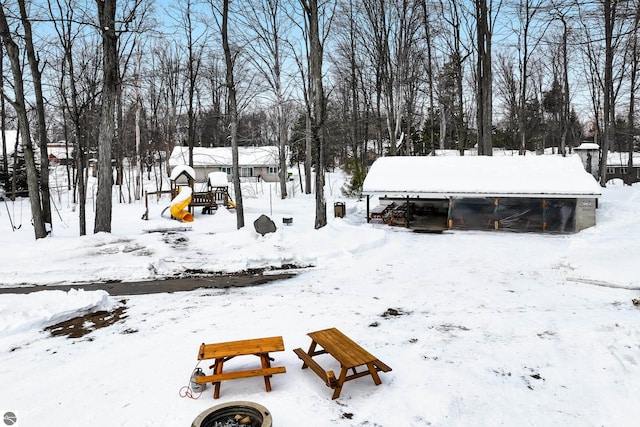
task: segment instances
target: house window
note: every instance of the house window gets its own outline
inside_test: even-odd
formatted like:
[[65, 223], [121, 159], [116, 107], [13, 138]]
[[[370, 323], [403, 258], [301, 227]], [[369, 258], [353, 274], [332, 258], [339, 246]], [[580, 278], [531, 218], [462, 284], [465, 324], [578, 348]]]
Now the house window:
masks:
[[253, 175], [253, 168], [251, 167], [242, 167], [240, 171], [240, 176], [243, 177], [252, 177]]
[[228, 175], [231, 175], [232, 173], [232, 167], [220, 167], [220, 171], [224, 172]]
[[279, 167], [275, 167], [269, 166], [267, 169], [267, 173], [270, 174], [279, 174]]
[[621, 169], [621, 174], [626, 175], [627, 173], [627, 169], [628, 168], [624, 167], [622, 168]]
[[608, 167], [607, 170], [607, 174], [615, 174], [615, 168], [611, 167]]

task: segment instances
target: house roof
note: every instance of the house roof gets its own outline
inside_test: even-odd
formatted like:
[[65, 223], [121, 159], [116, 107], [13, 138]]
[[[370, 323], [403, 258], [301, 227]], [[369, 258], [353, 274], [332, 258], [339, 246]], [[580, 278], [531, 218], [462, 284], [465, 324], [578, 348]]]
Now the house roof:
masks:
[[537, 197], [549, 195], [561, 198], [582, 196], [597, 197], [602, 193], [600, 187], [592, 175], [586, 172], [578, 156], [563, 157], [547, 155], [531, 156], [471, 156], [385, 157], [377, 159], [370, 169], [363, 183], [363, 193], [371, 195], [380, 194], [391, 196], [415, 196], [436, 198], [454, 196], [488, 197], [492, 196], [529, 197]]
[[[279, 147], [275, 146], [262, 146], [260, 147], [238, 147], [238, 162], [240, 166], [278, 166]], [[194, 147], [193, 152], [193, 166], [219, 166], [232, 167], [232, 151], [230, 147]], [[175, 146], [172, 152], [169, 161], [171, 167], [182, 164], [188, 164], [189, 153], [188, 147], [182, 146]]]

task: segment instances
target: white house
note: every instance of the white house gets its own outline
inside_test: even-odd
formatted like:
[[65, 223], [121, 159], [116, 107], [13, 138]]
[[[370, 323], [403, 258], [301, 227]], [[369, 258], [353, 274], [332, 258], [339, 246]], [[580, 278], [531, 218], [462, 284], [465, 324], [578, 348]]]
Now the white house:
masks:
[[[238, 161], [241, 178], [261, 179], [265, 181], [279, 181], [279, 146], [261, 146], [259, 147], [238, 147]], [[232, 151], [230, 147], [193, 147], [193, 168], [196, 174], [196, 181], [205, 182], [210, 173], [219, 171], [226, 172], [230, 180], [232, 173]], [[189, 165], [189, 152], [188, 147], [175, 146], [169, 159], [169, 174], [176, 165]]]

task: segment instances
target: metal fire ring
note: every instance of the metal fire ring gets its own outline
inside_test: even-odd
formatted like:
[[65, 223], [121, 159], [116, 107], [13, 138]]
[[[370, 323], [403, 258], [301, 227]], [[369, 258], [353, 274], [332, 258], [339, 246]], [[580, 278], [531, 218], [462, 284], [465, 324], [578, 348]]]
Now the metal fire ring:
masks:
[[238, 414], [260, 419], [262, 420], [261, 427], [272, 427], [272, 417], [269, 411], [263, 406], [254, 402], [244, 401], [233, 401], [217, 405], [204, 411], [196, 417], [191, 426], [192, 427], [212, 427], [216, 421], [220, 421], [220, 418], [227, 419]]

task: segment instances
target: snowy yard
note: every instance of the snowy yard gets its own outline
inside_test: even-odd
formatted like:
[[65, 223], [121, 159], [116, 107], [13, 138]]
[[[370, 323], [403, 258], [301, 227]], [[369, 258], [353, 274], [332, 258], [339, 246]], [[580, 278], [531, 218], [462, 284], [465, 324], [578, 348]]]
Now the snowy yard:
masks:
[[[245, 191], [246, 228], [235, 230], [235, 214], [221, 209], [214, 215], [196, 214], [191, 230], [175, 234], [145, 233], [145, 229], [180, 225], [159, 215], [168, 200], [152, 205], [149, 221], [140, 220], [145, 205], [114, 204], [112, 233], [78, 237], [77, 214], [64, 196], [58, 200], [52, 239], [34, 241], [26, 200], [0, 206], [0, 287], [120, 280], [129, 281], [176, 276], [186, 271], [231, 272], [292, 264], [303, 266], [294, 278], [253, 287], [115, 297], [100, 291], [45, 291], [23, 295], [0, 293], [0, 413], [15, 412], [18, 426], [188, 426], [200, 412], [219, 403], [238, 400], [254, 401], [270, 409], [276, 426], [559, 426], [635, 426], [640, 418], [640, 310], [631, 300], [640, 297], [640, 186], [613, 185], [603, 190], [596, 226], [569, 236], [497, 232], [449, 232], [442, 234], [422, 234], [365, 222], [365, 202], [341, 197], [339, 189], [344, 177], [338, 173], [328, 175], [327, 197], [329, 225], [314, 231], [314, 200], [312, 195], [280, 200], [268, 183], [252, 184]], [[260, 377], [223, 382], [220, 399], [213, 400], [211, 386], [196, 400], [179, 396], [197, 362], [198, 345], [208, 343], [281, 335], [287, 351], [272, 354], [278, 366], [286, 366], [287, 373], [273, 376], [268, 394]], [[394, 369], [379, 375], [383, 383], [376, 387], [368, 376], [346, 383], [338, 400], [311, 370], [301, 370], [301, 362], [291, 350], [309, 345], [308, 332], [335, 326]], [[76, 339], [51, 335], [44, 327], [92, 311], [125, 307], [121, 320]], [[279, 230], [261, 237], [251, 225], [261, 213], [272, 217]], [[333, 218], [333, 202], [346, 202], [346, 218]], [[282, 226], [282, 217], [293, 217], [293, 225]], [[22, 227], [13, 232], [8, 216]], [[327, 369], [340, 370], [327, 359]]]

